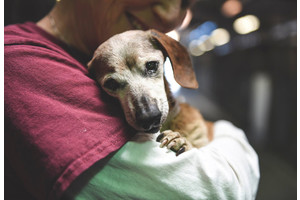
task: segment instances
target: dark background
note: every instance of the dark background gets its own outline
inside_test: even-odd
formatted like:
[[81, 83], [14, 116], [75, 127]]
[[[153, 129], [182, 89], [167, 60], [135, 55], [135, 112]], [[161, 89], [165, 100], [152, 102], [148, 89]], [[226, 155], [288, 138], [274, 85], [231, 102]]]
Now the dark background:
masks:
[[[192, 8], [193, 18], [189, 26], [184, 30], [180, 31], [182, 43], [188, 47], [188, 34], [198, 26], [208, 21], [214, 22], [219, 27], [227, 29], [230, 33], [231, 39], [229, 43], [205, 53], [201, 56], [193, 57], [193, 61], [200, 87], [196, 90], [181, 89], [176, 95], [185, 96], [186, 100], [200, 109], [205, 118], [212, 120], [227, 119], [244, 130], [249, 140], [259, 155], [260, 163], [261, 177], [257, 200], [271, 200], [296, 199], [297, 193], [297, 83], [297, 0], [241, 0], [243, 11], [234, 17], [225, 17], [220, 10], [224, 0], [198, 0]], [[54, 0], [4, 0], [4, 25], [29, 21], [37, 21], [46, 14], [54, 4]], [[232, 25], [234, 20], [248, 14], [256, 15], [260, 20], [260, 27], [257, 31], [244, 35], [237, 34], [233, 29]]]

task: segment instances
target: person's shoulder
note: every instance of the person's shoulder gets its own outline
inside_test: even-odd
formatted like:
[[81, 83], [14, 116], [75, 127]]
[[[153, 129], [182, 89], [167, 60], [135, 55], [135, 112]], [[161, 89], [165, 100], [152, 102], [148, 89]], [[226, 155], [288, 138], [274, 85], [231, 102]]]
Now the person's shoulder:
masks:
[[49, 58], [51, 55], [55, 57], [56, 61], [59, 57], [59, 59], [67, 60], [74, 63], [74, 62], [78, 64], [78, 60], [82, 64], [87, 63], [90, 58], [85, 55], [74, 48], [66, 44], [41, 28], [35, 23], [31, 22], [25, 22], [27, 23], [9, 25], [4, 27], [4, 51], [5, 57], [8, 61], [11, 54], [15, 59], [15, 55], [32, 55], [29, 57], [33, 57], [37, 55], [44, 58]]
[[55, 49], [60, 48], [61, 45], [57, 39], [39, 27], [34, 23], [32, 22], [24, 22], [26, 23], [9, 25], [4, 27], [4, 45], [5, 47], [21, 45], [35, 46], [42, 47], [50, 49]]
[[70, 57], [69, 55], [57, 39], [42, 29], [32, 22], [25, 22], [27, 23], [9, 25], [4, 28], [4, 53], [6, 61], [11, 61], [9, 60], [13, 59], [15, 63], [16, 58], [21, 59], [19, 58], [26, 59], [26, 61], [30, 61], [35, 60], [32, 58], [39, 58], [39, 60], [44, 60], [47, 62], [51, 56], [58, 57]]
[[9, 25], [4, 27], [4, 45], [11, 45], [24, 44], [35, 41], [39, 41], [41, 38], [40, 34], [38, 32], [35, 27], [35, 24], [31, 22], [27, 22], [22, 24], [17, 24]]

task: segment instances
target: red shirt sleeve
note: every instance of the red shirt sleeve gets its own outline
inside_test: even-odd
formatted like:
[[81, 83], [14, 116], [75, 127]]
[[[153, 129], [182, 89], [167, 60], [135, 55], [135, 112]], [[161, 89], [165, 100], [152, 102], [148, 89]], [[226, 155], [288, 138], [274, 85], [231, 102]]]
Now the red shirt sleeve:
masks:
[[[35, 197], [39, 199], [58, 199], [76, 177], [96, 162], [122, 146], [131, 136], [133, 132], [129, 127], [126, 122], [118, 102], [100, 90], [95, 81], [89, 77], [85, 65], [73, 58], [67, 51], [48, 40], [40, 42], [41, 31], [30, 38], [23, 36], [28, 33], [21, 34], [18, 28], [19, 36], [6, 32], [5, 37], [5, 68], [4, 72], [5, 80], [4, 100], [5, 106], [5, 159], [11, 167], [23, 186]], [[15, 29], [10, 27], [9, 31]]]

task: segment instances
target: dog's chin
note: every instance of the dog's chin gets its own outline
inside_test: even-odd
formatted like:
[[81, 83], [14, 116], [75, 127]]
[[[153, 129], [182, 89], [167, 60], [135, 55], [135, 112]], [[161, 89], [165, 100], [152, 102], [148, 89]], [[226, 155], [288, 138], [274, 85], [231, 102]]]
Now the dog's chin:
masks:
[[140, 132], [149, 134], [153, 134], [157, 133], [160, 129], [160, 125], [159, 127], [154, 127], [148, 130], [146, 130], [142, 129], [138, 130]]
[[160, 127], [154, 127], [149, 130], [145, 131], [145, 133], [153, 134], [157, 133], [160, 129]]

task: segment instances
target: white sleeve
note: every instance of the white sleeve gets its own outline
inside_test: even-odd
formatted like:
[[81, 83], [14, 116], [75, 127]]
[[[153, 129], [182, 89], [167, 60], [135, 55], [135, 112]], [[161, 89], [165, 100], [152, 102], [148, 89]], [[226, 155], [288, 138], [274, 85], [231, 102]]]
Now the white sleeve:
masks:
[[181, 199], [238, 200], [250, 200], [255, 199], [260, 175], [257, 155], [248, 142], [243, 131], [237, 128], [227, 121], [217, 121], [214, 126], [214, 140], [208, 145], [199, 149], [193, 149], [176, 157], [174, 152], [169, 151], [165, 148], [159, 148], [159, 144], [155, 140], [157, 135], [152, 135], [149, 140], [149, 135], [142, 134], [138, 134], [133, 141], [129, 142], [120, 149], [101, 170], [95, 173], [91, 179], [82, 187], [81, 191], [77, 194], [76, 199]]

